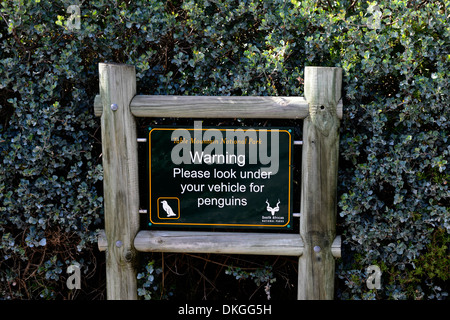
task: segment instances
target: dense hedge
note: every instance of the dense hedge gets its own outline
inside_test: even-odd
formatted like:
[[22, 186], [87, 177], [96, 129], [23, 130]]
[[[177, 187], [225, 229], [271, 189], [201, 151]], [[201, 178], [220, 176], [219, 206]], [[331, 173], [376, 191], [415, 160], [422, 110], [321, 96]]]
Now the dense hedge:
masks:
[[[348, 0], [336, 1], [257, 1], [192, 1], [83, 1], [81, 5], [81, 28], [69, 30], [65, 24], [70, 15], [66, 10], [74, 1], [7, 0], [0, 3], [0, 299], [43, 298], [104, 297], [103, 254], [96, 254], [95, 230], [102, 227], [102, 177], [99, 120], [93, 117], [93, 98], [98, 92], [98, 62], [118, 62], [136, 65], [139, 94], [234, 95], [303, 95], [303, 69], [306, 65], [343, 67], [344, 118], [341, 123], [339, 178], [338, 229], [343, 236], [344, 256], [337, 263], [336, 298], [341, 299], [441, 299], [447, 296], [450, 267], [450, 193], [449, 189], [450, 85], [450, 1], [404, 0], [373, 2]], [[272, 266], [265, 266], [252, 273], [230, 266], [226, 270], [228, 279], [253, 279], [257, 285], [274, 283]], [[151, 261], [140, 268], [141, 294], [148, 298], [162, 283], [156, 283], [161, 270]], [[82, 291], [69, 291], [65, 286], [66, 270], [70, 264], [80, 264], [83, 276]], [[368, 290], [366, 268], [373, 263], [382, 269], [382, 289]], [[176, 294], [176, 285], [167, 296]], [[224, 273], [223, 264], [217, 272]], [[270, 298], [278, 299], [273, 291]]]

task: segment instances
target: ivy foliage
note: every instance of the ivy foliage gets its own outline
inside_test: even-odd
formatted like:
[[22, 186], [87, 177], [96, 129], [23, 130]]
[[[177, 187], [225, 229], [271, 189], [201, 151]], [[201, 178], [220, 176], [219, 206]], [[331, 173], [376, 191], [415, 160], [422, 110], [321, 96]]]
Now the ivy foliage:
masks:
[[[156, 1], [73, 1], [7, 0], [0, 2], [0, 296], [4, 298], [70, 298], [74, 294], [65, 287], [66, 268], [72, 264], [81, 265], [85, 281], [95, 273], [95, 230], [102, 227], [102, 177], [99, 120], [93, 117], [93, 100], [98, 91], [98, 62], [116, 62], [136, 65], [139, 94], [303, 96], [303, 66], [337, 66], [343, 68], [344, 117], [341, 122], [339, 180], [338, 227], [343, 236], [344, 255], [337, 268], [338, 285], [336, 296], [341, 299], [445, 299], [448, 285], [450, 217], [449, 164], [450, 110], [449, 106], [450, 46], [450, 1], [429, 0], [361, 1], [274, 0]], [[366, 268], [374, 263], [382, 269], [382, 290], [368, 290]], [[66, 9], [74, 3], [81, 8], [80, 29], [69, 28], [70, 16]], [[83, 294], [94, 297], [103, 285], [85, 282]], [[139, 278], [146, 279], [150, 289], [152, 281], [150, 269]]]

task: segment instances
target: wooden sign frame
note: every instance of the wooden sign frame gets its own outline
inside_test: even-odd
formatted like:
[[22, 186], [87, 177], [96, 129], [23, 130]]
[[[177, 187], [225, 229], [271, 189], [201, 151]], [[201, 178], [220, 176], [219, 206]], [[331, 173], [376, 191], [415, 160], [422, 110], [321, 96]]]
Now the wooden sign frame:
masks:
[[[100, 95], [95, 97], [94, 108], [95, 116], [101, 116], [103, 166], [105, 230], [99, 233], [98, 246], [101, 251], [106, 251], [107, 277], [107, 298], [111, 300], [120, 299], [137, 299], [136, 261], [139, 252], [180, 252], [279, 255], [299, 256], [298, 289], [298, 299], [334, 299], [335, 258], [340, 256], [340, 237], [336, 235], [336, 219], [339, 128], [342, 111], [341, 93], [342, 69], [330, 67], [304, 67], [305, 97], [162, 96], [136, 95], [136, 78], [134, 66], [102, 62], [99, 66], [100, 82]], [[139, 230], [139, 198], [136, 117], [215, 118], [254, 118], [303, 119], [302, 169], [300, 230], [299, 234], [175, 231]]]

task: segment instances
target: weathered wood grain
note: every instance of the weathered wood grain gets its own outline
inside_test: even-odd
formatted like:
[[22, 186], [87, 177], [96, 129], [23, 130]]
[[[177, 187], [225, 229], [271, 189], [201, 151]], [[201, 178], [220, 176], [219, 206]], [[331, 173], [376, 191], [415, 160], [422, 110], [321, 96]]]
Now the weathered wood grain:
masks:
[[303, 245], [301, 238], [298, 234], [254, 233], [208, 232], [157, 231], [140, 231], [135, 240], [135, 246], [139, 251], [148, 252], [180, 252], [242, 254], [271, 255], [277, 255], [298, 256], [302, 255]]
[[304, 120], [303, 127], [302, 169], [301, 206], [300, 232], [304, 245], [304, 251], [299, 260], [298, 298], [302, 300], [307, 299], [333, 299], [334, 289], [335, 262], [332, 252], [332, 244], [336, 237], [337, 176], [338, 168], [339, 122], [336, 109], [341, 93], [342, 69], [338, 68], [314, 67], [305, 67], [305, 96], [309, 104], [309, 116]]
[[[284, 119], [303, 119], [309, 114], [309, 107], [304, 97], [277, 97], [255, 96], [173, 96], [167, 95], [163, 96], [149, 95], [137, 95], [131, 101], [130, 108], [133, 115], [137, 117], [194, 118], [261, 118]], [[96, 95], [94, 103], [94, 112], [96, 116], [101, 116], [102, 108], [100, 101], [100, 97]], [[342, 117], [342, 102], [337, 107], [338, 117]]]
[[[135, 249], [141, 252], [174, 252], [239, 254], [277, 255], [294, 256], [300, 256], [303, 252], [303, 242], [301, 238], [298, 234], [272, 234], [250, 233], [240, 233], [177, 231], [157, 231], [143, 230], [138, 232], [134, 241]], [[106, 235], [104, 230], [99, 230], [98, 237], [98, 247], [99, 251], [103, 251], [107, 250], [107, 242]], [[341, 257], [341, 237], [337, 236], [333, 242], [332, 247], [332, 253], [335, 258]]]
[[[134, 117], [131, 113], [129, 107], [130, 102], [136, 93], [135, 70], [134, 66], [115, 64], [99, 64], [100, 86], [101, 103], [103, 108], [101, 119], [104, 198], [105, 231], [108, 245], [106, 259], [107, 299], [112, 300], [137, 299], [136, 260], [136, 251], [134, 247], [134, 239], [139, 227], [139, 212], [138, 167], [136, 129]], [[115, 112], [111, 107], [112, 103], [117, 106]]]

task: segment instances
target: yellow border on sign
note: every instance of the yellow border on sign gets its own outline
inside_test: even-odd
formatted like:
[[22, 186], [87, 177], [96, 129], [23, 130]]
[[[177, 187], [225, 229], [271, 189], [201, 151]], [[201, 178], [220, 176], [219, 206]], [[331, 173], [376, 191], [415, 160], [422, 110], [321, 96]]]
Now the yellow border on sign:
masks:
[[[286, 132], [289, 136], [289, 173], [288, 196], [288, 221], [283, 225], [242, 224], [238, 224], [200, 223], [180, 223], [156, 222], [152, 221], [151, 212], [151, 155], [151, 140], [150, 138], [152, 131], [158, 130], [162, 130], [164, 131], [182, 129], [191, 131], [196, 130], [201, 130], [203, 131], [213, 129], [211, 128], [204, 128], [200, 129], [196, 128], [188, 128], [178, 127], [176, 128], [152, 128], [149, 132], [148, 138], [149, 146], [149, 162], [148, 160], [149, 168], [149, 219], [152, 224], [159, 225], [167, 225], [202, 226], [223, 226], [250, 227], [270, 227], [277, 228], [286, 227], [290, 223], [291, 199], [291, 181], [292, 153], [291, 155], [292, 139], [291, 134], [288, 130], [270, 129], [250, 129], [252, 130], [259, 131], [264, 130], [268, 131], [277, 130], [280, 132]], [[226, 129], [214, 128], [215, 130], [224, 131], [231, 130], [235, 130], [230, 128]], [[158, 209], [158, 219], [159, 217], [159, 207]], [[167, 219], [175, 219], [173, 218], [164, 218]], [[179, 210], [181, 210], [180, 205], [179, 206]], [[168, 196], [163, 198], [169, 198]], [[156, 200], [158, 201], [161, 197]]]

